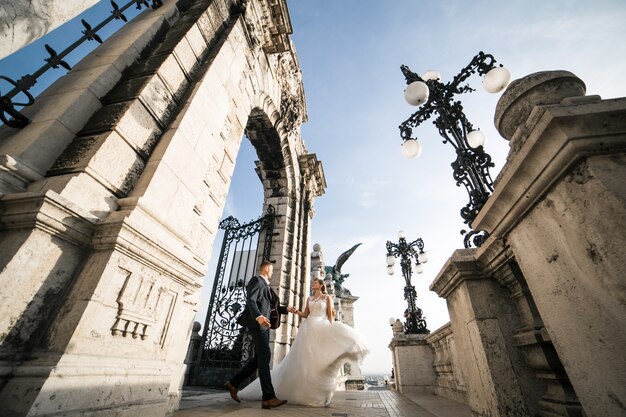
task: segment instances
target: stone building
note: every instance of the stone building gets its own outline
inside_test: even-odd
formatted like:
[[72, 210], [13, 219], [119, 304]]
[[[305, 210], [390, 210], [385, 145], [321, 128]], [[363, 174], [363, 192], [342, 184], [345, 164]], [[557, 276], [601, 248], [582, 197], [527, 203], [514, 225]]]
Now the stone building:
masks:
[[[272, 283], [283, 303], [297, 304], [308, 287], [311, 220], [314, 198], [323, 194], [326, 186], [321, 162], [308, 151], [300, 135], [300, 125], [306, 121], [306, 104], [296, 53], [289, 36], [292, 30], [285, 0], [164, 0], [125, 25], [21, 111], [31, 122], [21, 129], [0, 127], [0, 409], [5, 416], [86, 415], [165, 416], [178, 406], [185, 367], [183, 363], [218, 223], [221, 217], [240, 143], [245, 133], [259, 155], [256, 167], [266, 199], [260, 213], [272, 205], [278, 215], [269, 256], [277, 261]], [[273, 337], [274, 361], [280, 361], [288, 348], [295, 325], [290, 315]], [[66, 0], [67, 8], [87, 7], [87, 1]], [[57, 2], [33, 2], [52, 9]], [[59, 15], [59, 24], [74, 12]], [[9, 52], [22, 45], [8, 45]]]
[[[495, 116], [496, 126], [511, 147], [506, 164], [496, 180], [495, 190], [472, 224], [474, 229], [487, 231], [490, 236], [480, 248], [455, 251], [429, 288], [446, 299], [451, 322], [425, 339], [433, 354], [423, 360], [432, 363], [432, 375], [422, 374], [417, 383], [431, 392], [467, 402], [475, 416], [626, 416], [626, 302], [626, 255], [626, 153], [626, 98], [603, 100], [598, 96], [586, 96], [584, 83], [568, 71], [552, 71], [532, 74], [512, 83], [499, 101]], [[404, 335], [394, 334], [392, 345], [396, 353]], [[395, 369], [398, 374], [419, 374], [409, 369]]]

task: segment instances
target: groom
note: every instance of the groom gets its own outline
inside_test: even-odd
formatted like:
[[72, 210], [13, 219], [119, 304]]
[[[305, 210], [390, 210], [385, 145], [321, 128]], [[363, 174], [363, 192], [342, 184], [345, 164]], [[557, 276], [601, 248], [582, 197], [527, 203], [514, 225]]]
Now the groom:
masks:
[[[273, 272], [273, 262], [266, 260], [261, 263], [259, 270], [259, 275], [252, 277], [246, 287], [247, 292], [246, 305], [244, 312], [237, 322], [249, 329], [255, 349], [255, 355], [224, 385], [235, 402], [240, 402], [237, 393], [240, 384], [249, 377], [258, 369], [262, 394], [262, 409], [268, 409], [278, 407], [286, 403], [286, 400], [279, 400], [276, 396], [272, 385], [270, 371], [270, 359], [271, 353], [269, 341], [270, 335], [270, 328], [277, 328], [280, 323], [280, 314], [286, 314], [294, 309], [280, 306], [278, 297], [269, 284], [269, 280]], [[270, 324], [271, 309], [275, 309], [272, 320]]]

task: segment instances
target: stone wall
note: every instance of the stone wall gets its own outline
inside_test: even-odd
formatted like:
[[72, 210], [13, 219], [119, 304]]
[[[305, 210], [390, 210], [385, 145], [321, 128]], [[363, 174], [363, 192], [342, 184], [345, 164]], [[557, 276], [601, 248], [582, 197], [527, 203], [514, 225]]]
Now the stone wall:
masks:
[[395, 389], [402, 393], [410, 394], [417, 393], [431, 393], [435, 391], [435, 387], [437, 383], [435, 372], [433, 367], [434, 363], [433, 349], [427, 341], [428, 334], [410, 334], [404, 333], [404, 327], [398, 318], [392, 326], [393, 336], [389, 346], [392, 352], [392, 360], [394, 372], [394, 381]]
[[466, 382], [468, 403], [476, 416], [569, 416], [573, 415], [616, 416], [626, 413], [622, 398], [626, 398], [626, 362], [623, 354], [626, 350], [626, 334], [624, 326], [626, 289], [623, 279], [626, 268], [626, 188], [623, 180], [626, 176], [626, 99], [601, 100], [599, 96], [585, 96], [585, 85], [566, 70], [532, 74], [511, 84], [500, 100], [496, 113], [496, 125], [503, 136], [511, 142], [511, 149], [505, 166], [497, 178], [494, 192], [473, 223], [473, 229], [487, 231], [490, 236], [479, 249], [456, 250], [430, 287], [446, 299], [460, 359], [458, 363]]
[[467, 403], [465, 381], [461, 369], [458, 364], [460, 358], [456, 348], [456, 343], [450, 322], [431, 333], [426, 339], [432, 349], [434, 357], [433, 362], [433, 368], [435, 373], [436, 381], [433, 387], [433, 393], [440, 396], [452, 399], [459, 402]]
[[[177, 408], [185, 370], [184, 360], [201, 289], [244, 130], [258, 153], [257, 168], [265, 196], [264, 209], [272, 203], [279, 216], [270, 256], [277, 260], [273, 284], [285, 304], [299, 299], [309, 272], [310, 223], [314, 198], [324, 192], [325, 184], [321, 162], [307, 151], [300, 134], [300, 124], [306, 120], [306, 107], [297, 58], [288, 36], [291, 31], [285, 1], [200, 0], [193, 2], [167, 1], [157, 11], [147, 10], [116, 33], [49, 88], [24, 112], [33, 122], [21, 130], [0, 128], [0, 361], [0, 409], [12, 416], [35, 415], [103, 415], [165, 415]], [[295, 324], [291, 315], [273, 338], [274, 360], [279, 361], [287, 351]]]

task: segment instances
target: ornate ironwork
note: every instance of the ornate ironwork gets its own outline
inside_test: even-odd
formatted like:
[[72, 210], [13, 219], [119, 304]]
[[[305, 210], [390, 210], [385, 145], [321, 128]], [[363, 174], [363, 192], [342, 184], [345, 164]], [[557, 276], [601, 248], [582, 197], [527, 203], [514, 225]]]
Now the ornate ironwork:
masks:
[[[403, 64], [401, 70], [405, 77], [407, 84], [417, 81], [425, 82], [429, 89], [429, 97], [426, 103], [399, 126], [401, 138], [405, 141], [412, 138], [413, 129], [435, 114], [434, 124], [443, 138], [443, 143], [449, 143], [456, 149], [456, 159], [451, 165], [453, 169], [453, 176], [458, 186], [464, 185], [469, 197], [469, 203], [460, 210], [461, 216], [466, 224], [470, 225], [486, 202], [493, 190], [493, 181], [490, 174], [489, 169], [494, 167], [491, 156], [485, 152], [482, 146], [471, 148], [467, 140], [467, 134], [474, 129], [463, 112], [463, 108], [460, 101], [454, 101], [455, 95], [476, 91], [468, 85], [461, 85], [468, 77], [475, 73], [483, 75], [496, 67], [496, 61], [492, 55], [486, 54], [481, 51], [472, 60], [452, 81], [445, 84], [435, 79], [424, 80]], [[472, 242], [479, 247], [488, 235], [486, 231], [471, 231], [464, 238], [464, 247], [470, 247]], [[466, 230], [462, 230], [460, 234], [466, 234]]]
[[[245, 287], [247, 281], [256, 271], [257, 252], [262, 242], [263, 259], [269, 259], [276, 215], [274, 207], [270, 205], [265, 216], [242, 226], [235, 217], [229, 216], [220, 222], [219, 228], [224, 230], [224, 237], [217, 267], [211, 299], [205, 322], [199, 361], [200, 368], [238, 368], [251, 352], [251, 341], [244, 328], [237, 324], [236, 320], [245, 307], [246, 300]], [[265, 232], [264, 241], [259, 240], [260, 232]], [[235, 251], [231, 256], [231, 248], [234, 244]]]
[[[0, 90], [0, 120], [9, 127], [18, 128], [22, 128], [29, 124], [30, 120], [19, 111], [16, 107], [23, 107], [32, 105], [35, 101], [33, 97], [29, 92], [30, 88], [37, 82], [37, 79], [50, 69], [56, 69], [60, 66], [69, 71], [71, 67], [63, 58], [80, 46], [83, 42], [93, 40], [99, 43], [103, 42], [97, 32], [113, 20], [117, 19], [127, 22], [127, 18], [123, 13], [125, 10], [134, 5], [140, 10], [142, 6], [148, 7], [150, 6], [154, 9], [159, 8], [163, 4], [161, 0], [151, 0], [150, 5], [147, 0], [132, 0], [120, 8], [114, 1], [110, 1], [113, 8], [109, 16], [93, 28], [86, 20], [82, 19], [81, 22], [84, 28], [82, 37], [59, 53], [47, 44], [44, 46], [49, 56], [43, 60], [47, 63], [32, 74], [28, 74], [16, 81], [8, 77], [0, 75], [0, 78], [10, 83], [13, 87], [9, 92], [3, 95]], [[13, 99], [21, 94], [25, 95], [28, 100], [25, 102], [18, 102]]]
[[394, 256], [394, 258], [400, 258], [400, 264], [403, 276], [406, 283], [404, 290], [404, 297], [408, 304], [408, 308], [404, 311], [405, 323], [405, 333], [427, 334], [431, 332], [427, 328], [427, 324], [422, 310], [416, 306], [417, 294], [415, 288], [411, 283], [411, 277], [413, 272], [411, 260], [415, 260], [416, 265], [421, 265], [420, 259], [420, 254], [424, 255], [424, 241], [420, 238], [408, 244], [405, 238], [401, 237], [397, 245], [388, 240], [386, 244], [387, 252], [387, 256]]

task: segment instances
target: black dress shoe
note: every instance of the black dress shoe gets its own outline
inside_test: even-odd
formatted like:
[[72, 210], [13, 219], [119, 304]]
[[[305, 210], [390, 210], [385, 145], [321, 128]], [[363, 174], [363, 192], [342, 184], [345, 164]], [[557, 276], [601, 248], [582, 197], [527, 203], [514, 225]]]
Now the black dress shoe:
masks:
[[241, 402], [237, 395], [238, 391], [238, 389], [232, 385], [231, 385], [229, 381], [227, 381], [224, 385], [224, 386], [229, 392], [232, 399], [238, 403], [240, 403]]
[[272, 399], [264, 401], [262, 401], [262, 408], [265, 409], [275, 408], [285, 404], [286, 402], [287, 404], [287, 400], [280, 400], [276, 398], [272, 398]]

